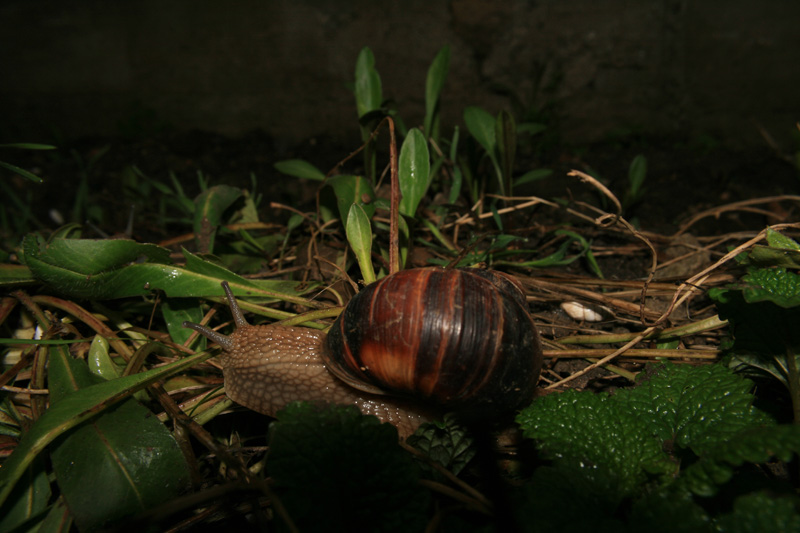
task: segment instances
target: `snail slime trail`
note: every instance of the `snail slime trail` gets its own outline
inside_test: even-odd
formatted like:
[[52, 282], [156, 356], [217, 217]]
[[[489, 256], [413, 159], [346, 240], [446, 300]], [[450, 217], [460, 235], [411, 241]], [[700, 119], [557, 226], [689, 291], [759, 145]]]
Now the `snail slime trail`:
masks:
[[363, 288], [348, 304], [327, 335], [307, 328], [272, 325], [252, 326], [247, 323], [227, 283], [223, 285], [237, 329], [228, 337], [196, 323], [183, 323], [223, 347], [221, 359], [226, 392], [233, 401], [258, 412], [272, 416], [291, 401], [347, 403], [396, 426], [402, 439], [413, 433], [420, 424], [444, 412], [453, 411], [469, 424], [482, 424], [509, 416], [532, 401], [542, 364], [541, 344], [521, 287], [515, 279], [499, 272], [476, 269], [419, 268], [397, 272]]

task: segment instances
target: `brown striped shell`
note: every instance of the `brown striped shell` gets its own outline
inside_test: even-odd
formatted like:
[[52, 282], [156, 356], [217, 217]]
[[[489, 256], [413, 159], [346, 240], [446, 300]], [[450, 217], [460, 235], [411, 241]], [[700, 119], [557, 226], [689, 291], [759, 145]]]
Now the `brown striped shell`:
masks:
[[425, 403], [460, 413], [468, 418], [483, 419], [527, 405], [532, 400], [542, 364], [542, 352], [538, 334], [525, 302], [524, 293], [516, 280], [501, 273], [476, 269], [419, 268], [397, 272], [366, 287], [354, 297], [332, 327], [327, 338], [328, 349], [323, 351], [323, 360], [330, 371], [352, 387], [368, 392], [412, 397]]

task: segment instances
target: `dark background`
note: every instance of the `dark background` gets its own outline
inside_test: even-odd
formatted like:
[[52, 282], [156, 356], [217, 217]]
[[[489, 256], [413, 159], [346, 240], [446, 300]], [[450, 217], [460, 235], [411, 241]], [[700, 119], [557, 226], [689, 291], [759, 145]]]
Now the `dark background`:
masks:
[[444, 125], [459, 123], [464, 106], [478, 104], [495, 113], [503, 108], [534, 115], [546, 112], [564, 138], [575, 143], [593, 142], [622, 133], [673, 135], [739, 146], [764, 143], [758, 127], [764, 127], [782, 148], [793, 149], [793, 131], [800, 116], [800, 2], [789, 0], [718, 0], [552, 1], [434, 0], [374, 1], [293, 0], [221, 2], [171, 1], [5, 0], [0, 7], [0, 62], [3, 74], [0, 86], [0, 134], [4, 142], [98, 135], [146, 135], [165, 127], [178, 131], [201, 129], [236, 136], [259, 128], [289, 144], [324, 135], [347, 140], [359, 138], [350, 84], [356, 56], [363, 45], [372, 47], [386, 96], [394, 98], [409, 126], [420, 122], [424, 112], [424, 80], [429, 63], [443, 44], [452, 45], [451, 72], [443, 94]]

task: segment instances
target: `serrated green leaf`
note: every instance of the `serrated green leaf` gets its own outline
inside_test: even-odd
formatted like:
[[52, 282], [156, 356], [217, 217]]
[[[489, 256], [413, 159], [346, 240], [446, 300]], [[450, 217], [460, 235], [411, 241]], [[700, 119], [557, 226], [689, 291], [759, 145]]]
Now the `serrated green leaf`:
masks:
[[[634, 389], [617, 391], [614, 396], [572, 391], [539, 399], [519, 414], [517, 419], [526, 437], [538, 440], [541, 449], [560, 468], [564, 465], [571, 469], [583, 469], [592, 482], [608, 486], [614, 501], [620, 501], [635, 494], [644, 482], [655, 476], [666, 484], [679, 472], [682, 457], [689, 455], [701, 458], [696, 463], [715, 471], [722, 460], [738, 466], [732, 459], [718, 455], [729, 443], [738, 441], [746, 432], [773, 427], [774, 422], [753, 406], [752, 383], [721, 365], [711, 365], [700, 367], [665, 364], [649, 379]], [[763, 459], [750, 449], [744, 461]], [[743, 454], [744, 450], [738, 447], [728, 453]], [[790, 448], [795, 445], [788, 439], [782, 444]]]
[[696, 462], [685, 469], [680, 480], [680, 484], [698, 495], [709, 496], [715, 494], [718, 486], [733, 478], [735, 468], [747, 463], [763, 464], [775, 458], [788, 462], [792, 457], [800, 452], [800, 426], [792, 424], [748, 428], [731, 436], [727, 440], [719, 442], [718, 446], [710, 449]]
[[430, 184], [430, 158], [426, 140], [420, 130], [415, 128], [410, 131], [401, 148], [398, 164], [398, 173], [399, 185], [402, 196], [400, 203], [400, 212], [409, 217], [413, 217], [420, 202], [425, 195]]
[[379, 109], [382, 102], [382, 89], [380, 76], [375, 68], [375, 61], [373, 53], [369, 47], [364, 47], [360, 52], [356, 61], [355, 76], [355, 95], [359, 119], [368, 113]]
[[363, 208], [359, 205], [354, 203], [349, 211], [346, 227], [346, 235], [351, 248], [354, 252], [365, 282], [371, 283], [376, 280], [372, 262], [371, 256], [372, 248], [372, 231], [370, 221]]
[[714, 531], [709, 515], [699, 504], [694, 501], [690, 492], [672, 486], [668, 486], [646, 492], [642, 497], [637, 499], [632, 506], [628, 522], [628, 531], [633, 532], [664, 533], [701, 533]]
[[798, 510], [800, 503], [796, 497], [788, 496], [776, 496], [765, 491], [757, 492], [738, 497], [733, 504], [733, 511], [720, 517], [715, 521], [718, 531], [730, 533], [800, 532], [800, 514]]
[[[455, 475], [459, 474], [475, 456], [476, 452], [474, 445], [474, 440], [466, 429], [460, 425], [455, 417], [449, 414], [444, 417], [443, 423], [427, 423], [422, 425], [414, 434], [407, 438], [407, 444], [421, 451], [431, 460], [437, 463]], [[421, 464], [430, 475], [436, 471], [427, 467], [426, 463]]]
[[750, 303], [765, 301], [769, 301], [785, 308], [800, 306], [800, 275], [788, 271], [784, 268], [763, 268], [759, 269], [750, 269], [742, 279], [745, 284], [743, 294], [746, 301]]
[[614, 477], [607, 472], [607, 466], [599, 464], [595, 470], [574, 464], [561, 464], [557, 467], [543, 466], [536, 469], [530, 481], [516, 493], [516, 508], [519, 514], [519, 523], [529, 531], [556, 533], [617, 533], [625, 530], [624, 523], [620, 519], [617, 511], [620, 504], [617, 487], [609, 481]]
[[296, 177], [321, 181], [325, 179], [325, 174], [312, 164], [304, 160], [296, 159], [290, 159], [277, 162], [273, 165], [275, 169], [284, 174]]
[[429, 495], [418, 483], [416, 467], [411, 457], [398, 446], [396, 429], [388, 424], [381, 424], [375, 417], [362, 415], [355, 406], [330, 406], [323, 408], [304, 403], [292, 403], [276, 415], [278, 420], [270, 427], [270, 449], [267, 461], [267, 470], [274, 481], [276, 491], [299, 529], [303, 531], [417, 531], [424, 529]]
[[625, 391], [618, 395], [620, 400], [628, 405], [633, 416], [648, 423], [650, 434], [657, 435], [661, 442], [668, 442], [679, 448], [691, 449], [697, 455], [708, 453], [744, 429], [772, 422], [753, 406], [752, 382], [720, 365], [708, 365], [700, 367], [666, 364], [660, 367], [656, 376], [640, 384], [634, 389]]
[[630, 410], [615, 397], [587, 392], [568, 391], [562, 394], [552, 395], [539, 399], [518, 415], [517, 421], [523, 430], [524, 436], [538, 441], [542, 450], [547, 456], [564, 463], [585, 469], [587, 476], [595, 476], [599, 472], [610, 478], [596, 481], [608, 485], [612, 493], [608, 496], [617, 502], [635, 493], [636, 488], [646, 480], [649, 474], [666, 475], [676, 468], [662, 448], [662, 441], [653, 437], [653, 429], [647, 421], [631, 415]]

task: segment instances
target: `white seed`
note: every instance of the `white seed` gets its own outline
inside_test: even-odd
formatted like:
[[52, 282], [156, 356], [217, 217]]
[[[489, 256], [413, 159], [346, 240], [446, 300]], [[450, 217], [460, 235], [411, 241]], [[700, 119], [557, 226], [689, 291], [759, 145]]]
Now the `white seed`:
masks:
[[578, 302], [570, 301], [572, 302], [564, 302], [560, 304], [561, 309], [568, 314], [573, 320], [587, 322], [598, 322], [604, 319], [603, 315], [597, 311]]

